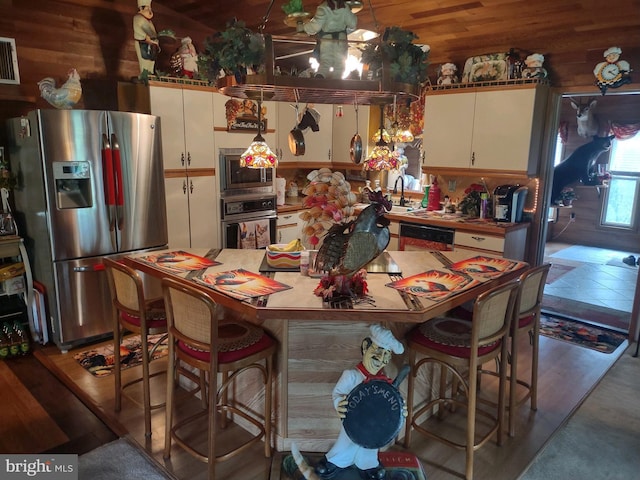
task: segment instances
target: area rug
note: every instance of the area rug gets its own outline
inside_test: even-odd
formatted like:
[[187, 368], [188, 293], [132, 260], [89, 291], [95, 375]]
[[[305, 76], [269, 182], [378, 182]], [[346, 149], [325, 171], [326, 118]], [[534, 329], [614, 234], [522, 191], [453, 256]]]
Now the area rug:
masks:
[[614, 331], [596, 327], [572, 320], [548, 316], [543, 314], [541, 318], [540, 333], [545, 336], [556, 339], [572, 343], [605, 353], [611, 353], [626, 340], [627, 336]]
[[637, 400], [640, 396], [640, 383], [631, 379], [637, 379], [640, 359], [632, 357], [631, 353], [635, 349], [633, 345], [627, 349], [568, 421], [556, 431], [530, 465], [519, 478], [519, 480], [539, 480], [560, 479], [564, 480], [585, 479], [613, 480], [638, 478], [640, 470], [640, 455], [638, 455], [638, 432], [640, 432], [640, 411]]
[[547, 276], [546, 280], [546, 284], [550, 285], [556, 281], [561, 277], [575, 268], [574, 266], [571, 266], [559, 264], [552, 264]]
[[631, 315], [629, 312], [622, 311], [564, 298], [545, 294], [543, 297], [542, 308], [543, 312], [551, 315], [592, 324], [605, 328], [609, 328], [626, 332], [629, 330]]
[[78, 478], [82, 479], [101, 480], [130, 479], [159, 480], [176, 479], [172, 475], [165, 471], [150, 455], [131, 440], [122, 438], [97, 448], [79, 457], [78, 464]]
[[[74, 359], [85, 369], [95, 376], [100, 377], [107, 376], [112, 373], [114, 366], [113, 344], [112, 343], [75, 354]], [[141, 364], [142, 360], [142, 352], [141, 339], [139, 335], [133, 335], [125, 339], [120, 347], [122, 369], [130, 368]], [[152, 360], [167, 356], [168, 350], [166, 342], [158, 345], [153, 354]], [[150, 352], [157, 343], [162, 341], [164, 335], [158, 334], [148, 336], [148, 346]]]

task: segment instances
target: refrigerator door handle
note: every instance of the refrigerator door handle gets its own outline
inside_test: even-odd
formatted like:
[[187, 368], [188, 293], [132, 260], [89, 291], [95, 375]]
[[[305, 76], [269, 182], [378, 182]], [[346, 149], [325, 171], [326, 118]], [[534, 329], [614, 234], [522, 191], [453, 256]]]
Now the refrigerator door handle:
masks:
[[105, 269], [104, 264], [100, 263], [100, 264], [93, 265], [80, 267], [73, 267], [73, 271], [76, 272], [93, 272], [104, 271]]
[[104, 183], [106, 189], [105, 193], [109, 224], [109, 229], [112, 233], [115, 228], [115, 207], [116, 199], [114, 179], [113, 153], [111, 147], [108, 136], [103, 133], [103, 147], [102, 151]]
[[124, 188], [122, 170], [121, 158], [119, 144], [116, 135], [113, 133], [111, 138], [113, 147], [114, 164], [116, 176], [116, 202], [118, 225], [118, 230], [122, 230], [124, 225]]

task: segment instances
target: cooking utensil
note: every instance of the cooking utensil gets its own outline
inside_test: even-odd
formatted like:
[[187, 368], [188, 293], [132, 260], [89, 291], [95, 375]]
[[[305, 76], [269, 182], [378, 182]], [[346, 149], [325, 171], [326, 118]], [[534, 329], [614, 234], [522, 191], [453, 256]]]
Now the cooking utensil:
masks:
[[303, 134], [302, 130], [298, 127], [299, 115], [299, 107], [297, 97], [297, 92], [293, 92], [296, 94], [296, 103], [293, 107], [295, 110], [295, 121], [294, 128], [289, 132], [288, 139], [289, 148], [291, 152], [294, 156], [301, 156], [305, 154], [305, 143]]
[[352, 161], [356, 164], [360, 163], [362, 159], [362, 151], [363, 149], [362, 140], [358, 132], [359, 128], [358, 111], [358, 106], [356, 102], [354, 105], [356, 117], [356, 132], [352, 138], [350, 144], [350, 157]]

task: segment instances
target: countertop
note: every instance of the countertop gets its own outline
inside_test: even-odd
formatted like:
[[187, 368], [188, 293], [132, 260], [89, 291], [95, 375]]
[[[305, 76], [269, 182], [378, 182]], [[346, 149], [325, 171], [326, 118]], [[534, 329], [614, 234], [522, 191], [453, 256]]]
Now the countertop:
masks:
[[[428, 212], [424, 209], [418, 209], [411, 212], [394, 212], [393, 207], [390, 212], [386, 213], [385, 217], [392, 221], [403, 222], [407, 222], [424, 225], [429, 225], [455, 229], [460, 231], [477, 232], [487, 234], [492, 234], [498, 236], [504, 236], [510, 232], [528, 228], [530, 224], [526, 222], [520, 223], [497, 222], [491, 219], [486, 219], [472, 218], [450, 214], [444, 214], [440, 212]], [[305, 208], [303, 204], [304, 196], [297, 197], [286, 197], [285, 205], [277, 206], [277, 214], [297, 212]], [[369, 205], [360, 203], [355, 205], [357, 214]]]
[[[481, 292], [517, 276], [526, 263], [519, 263], [516, 270], [506, 272], [495, 279], [470, 274], [479, 284], [445, 299], [432, 300], [406, 295], [386, 286], [392, 279], [389, 275], [380, 273], [367, 275], [368, 295], [372, 301], [345, 307], [329, 307], [313, 292], [321, 279], [302, 275], [298, 272], [283, 271], [269, 276], [291, 288], [270, 295], [263, 300], [258, 299], [238, 300], [192, 280], [196, 271], [170, 272], [157, 265], [138, 259], [147, 256], [147, 252], [125, 256], [125, 261], [135, 268], [157, 278], [170, 276], [202, 290], [214, 298], [217, 303], [224, 307], [239, 313], [247, 320], [260, 323], [268, 319], [286, 319], [302, 321], [326, 320], [330, 316], [333, 320], [361, 322], [383, 321], [407, 323], [420, 323], [477, 297]], [[434, 269], [447, 273], [446, 265], [472, 257], [468, 252], [390, 251], [390, 255], [399, 268], [404, 278]], [[224, 249], [208, 257], [220, 263], [198, 272], [212, 274], [243, 269], [257, 273], [265, 254], [265, 250], [242, 250]], [[214, 252], [203, 249], [183, 249], [188, 253], [204, 257]], [[174, 250], [154, 251], [155, 255], [174, 252]]]

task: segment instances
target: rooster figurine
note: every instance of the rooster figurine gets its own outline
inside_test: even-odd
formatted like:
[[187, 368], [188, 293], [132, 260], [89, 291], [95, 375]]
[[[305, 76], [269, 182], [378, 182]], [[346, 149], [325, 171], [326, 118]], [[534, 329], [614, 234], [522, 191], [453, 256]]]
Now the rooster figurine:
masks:
[[383, 197], [381, 191], [369, 193], [371, 204], [363, 210], [355, 221], [333, 225], [327, 233], [315, 258], [314, 269], [319, 272], [327, 272], [330, 276], [343, 275], [349, 276], [357, 272], [382, 253], [390, 241], [389, 220], [383, 215], [392, 208], [391, 203]]
[[78, 103], [82, 95], [82, 90], [79, 73], [73, 68], [68, 71], [68, 80], [61, 86], [56, 89], [56, 82], [54, 78], [50, 77], [45, 78], [37, 84], [44, 99], [53, 106], [59, 109], [70, 109]]

